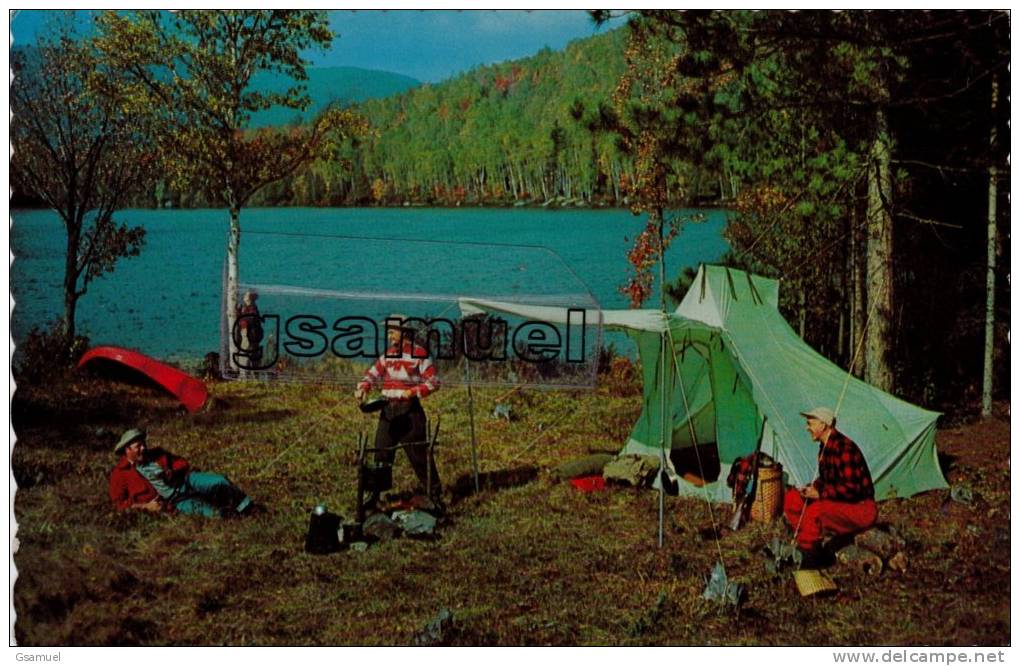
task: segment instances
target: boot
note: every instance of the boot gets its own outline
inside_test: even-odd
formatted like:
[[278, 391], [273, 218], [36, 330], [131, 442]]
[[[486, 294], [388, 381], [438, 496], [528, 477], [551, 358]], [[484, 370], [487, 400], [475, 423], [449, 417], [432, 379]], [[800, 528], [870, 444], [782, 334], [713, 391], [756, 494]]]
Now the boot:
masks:
[[829, 552], [820, 547], [817, 547], [810, 550], [798, 549], [801, 555], [801, 560], [800, 569], [810, 570], [814, 570], [826, 568], [833, 563], [833, 558]]

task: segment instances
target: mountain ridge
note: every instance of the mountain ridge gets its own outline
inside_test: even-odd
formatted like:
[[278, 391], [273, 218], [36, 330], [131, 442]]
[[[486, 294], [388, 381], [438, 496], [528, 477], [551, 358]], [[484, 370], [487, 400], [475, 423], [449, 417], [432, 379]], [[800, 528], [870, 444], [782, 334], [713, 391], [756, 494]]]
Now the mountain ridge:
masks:
[[[346, 66], [307, 67], [308, 80], [303, 82], [311, 102], [305, 111], [280, 107], [275, 107], [253, 114], [251, 127], [261, 127], [286, 125], [298, 121], [307, 122], [331, 102], [338, 102], [344, 107], [370, 100], [389, 97], [421, 86], [422, 82], [405, 75], [389, 71]], [[252, 89], [280, 92], [296, 83], [291, 78], [272, 72], [260, 72], [252, 78]]]

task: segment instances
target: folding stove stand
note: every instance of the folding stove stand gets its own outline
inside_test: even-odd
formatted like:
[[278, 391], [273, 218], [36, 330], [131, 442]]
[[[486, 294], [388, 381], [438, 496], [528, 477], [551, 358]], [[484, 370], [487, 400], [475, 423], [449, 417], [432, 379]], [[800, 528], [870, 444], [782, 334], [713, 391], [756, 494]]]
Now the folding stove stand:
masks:
[[[363, 432], [358, 432], [358, 455], [357, 459], [358, 473], [356, 524], [359, 532], [365, 521], [365, 511], [364, 496], [365, 492], [381, 493], [392, 488], [392, 463], [369, 467], [366, 455], [384, 450], [394, 450], [423, 444], [427, 445], [428, 458], [427, 463], [426, 493], [431, 499], [431, 472], [434, 465], [434, 449], [437, 442], [441, 421], [437, 417], [434, 430], [430, 428], [429, 420], [426, 420], [426, 431], [428, 439], [424, 441], [406, 442], [399, 443], [385, 449], [367, 447], [368, 437]], [[386, 472], [380, 473], [384, 468]]]

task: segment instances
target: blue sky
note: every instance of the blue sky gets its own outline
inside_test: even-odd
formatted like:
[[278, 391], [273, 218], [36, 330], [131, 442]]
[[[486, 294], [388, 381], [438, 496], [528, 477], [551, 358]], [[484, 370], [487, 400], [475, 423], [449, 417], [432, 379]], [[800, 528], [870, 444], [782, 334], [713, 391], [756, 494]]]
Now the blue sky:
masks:
[[[429, 82], [440, 81], [479, 64], [487, 64], [529, 56], [547, 46], [554, 50], [562, 49], [571, 40], [591, 36], [598, 31], [585, 11], [579, 10], [443, 10], [334, 10], [329, 12], [331, 27], [338, 36], [329, 52], [311, 52], [305, 55], [317, 66], [350, 66], [391, 71]], [[33, 41], [51, 12], [23, 9], [10, 24], [15, 45]], [[82, 11], [83, 19], [87, 20], [88, 12]], [[614, 21], [610, 28], [623, 22]]]

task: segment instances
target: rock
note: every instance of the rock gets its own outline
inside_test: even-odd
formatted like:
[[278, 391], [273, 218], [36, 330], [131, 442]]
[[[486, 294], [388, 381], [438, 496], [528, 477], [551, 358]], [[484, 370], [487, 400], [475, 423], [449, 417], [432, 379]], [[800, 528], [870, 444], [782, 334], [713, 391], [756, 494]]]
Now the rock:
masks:
[[888, 565], [889, 569], [903, 573], [906, 573], [908, 566], [908, 560], [904, 551], [901, 551], [888, 560]]
[[974, 500], [974, 494], [969, 486], [961, 484], [954, 484], [950, 490], [950, 499], [955, 502], [967, 505], [971, 504]]
[[904, 539], [890, 527], [889, 531], [885, 531], [879, 528], [874, 528], [856, 536], [853, 543], [859, 547], [877, 553], [882, 559], [888, 559], [905, 548], [906, 544]]
[[350, 545], [350, 550], [357, 552], [363, 552], [367, 551], [369, 545], [367, 542], [359, 541], [360, 542], [355, 542]]
[[837, 560], [843, 564], [849, 565], [866, 575], [871, 575], [876, 576], [881, 573], [883, 566], [882, 558], [870, 550], [855, 545], [851, 545], [841, 550], [837, 554]]
[[441, 608], [433, 619], [419, 632], [413, 637], [412, 644], [418, 646], [439, 646], [446, 645], [449, 641], [454, 622], [454, 618], [452, 612], [446, 608]]

